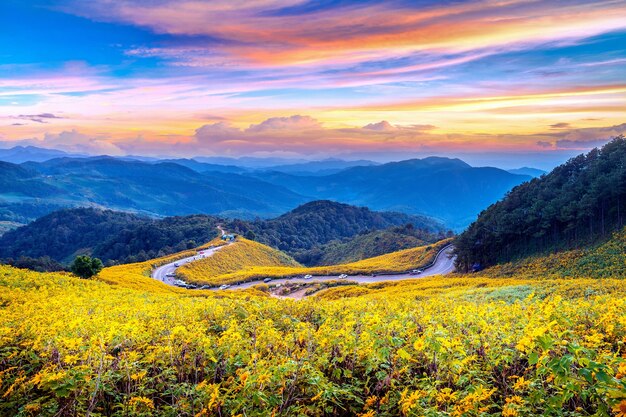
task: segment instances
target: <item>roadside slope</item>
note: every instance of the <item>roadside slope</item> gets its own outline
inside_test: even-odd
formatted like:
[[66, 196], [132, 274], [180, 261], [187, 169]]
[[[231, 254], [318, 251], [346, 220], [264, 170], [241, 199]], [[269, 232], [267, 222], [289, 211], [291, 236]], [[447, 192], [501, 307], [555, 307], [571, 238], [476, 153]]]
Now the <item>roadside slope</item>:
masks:
[[[184, 281], [196, 284], [217, 285], [238, 283], [261, 280], [265, 278], [280, 278], [309, 275], [328, 277], [344, 274], [354, 275], [361, 274], [370, 275], [374, 273], [393, 273], [404, 274], [409, 270], [422, 267], [432, 262], [439, 251], [450, 243], [451, 239], [442, 240], [436, 244], [403, 250], [347, 264], [307, 268], [292, 264], [288, 257], [280, 252], [261, 244], [243, 239], [239, 239], [237, 243], [216, 253], [212, 257], [183, 266], [178, 270], [178, 274]], [[248, 255], [242, 260], [247, 247], [253, 248], [258, 252]], [[380, 276], [379, 280], [387, 279]]]

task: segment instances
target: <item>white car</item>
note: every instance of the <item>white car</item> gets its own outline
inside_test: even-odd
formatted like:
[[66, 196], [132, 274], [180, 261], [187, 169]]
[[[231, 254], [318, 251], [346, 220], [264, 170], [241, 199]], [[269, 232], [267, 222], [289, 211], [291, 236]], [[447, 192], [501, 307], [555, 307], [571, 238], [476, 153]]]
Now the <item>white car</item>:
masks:
[[229, 286], [231, 285], [225, 284], [224, 284], [220, 286], [219, 289], [220, 290], [225, 290], [231, 287]]
[[175, 268], [176, 267], [179, 267], [181, 265], [178, 263], [174, 263]]
[[422, 273], [423, 271], [420, 269], [415, 269], [410, 271], [410, 274], [414, 275], [418, 275]]
[[312, 279], [313, 277], [312, 275], [308, 274], [304, 276], [304, 279]]
[[175, 273], [171, 272], [169, 273], [168, 274], [167, 272], [166, 277], [175, 277], [176, 275]]
[[345, 274], [344, 274], [342, 274], [337, 277], [340, 279], [345, 279], [349, 276]]

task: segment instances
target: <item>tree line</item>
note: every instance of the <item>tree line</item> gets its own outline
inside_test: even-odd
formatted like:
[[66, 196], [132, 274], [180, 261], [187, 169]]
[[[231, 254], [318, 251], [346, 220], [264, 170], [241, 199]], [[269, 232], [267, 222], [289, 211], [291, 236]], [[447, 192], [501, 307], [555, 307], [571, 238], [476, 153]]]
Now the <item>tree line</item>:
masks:
[[600, 148], [596, 148], [586, 154], [582, 154], [557, 167], [550, 173], [515, 187], [505, 197], [482, 212], [474, 223], [456, 239], [457, 268], [465, 271], [525, 257], [531, 255], [579, 247], [608, 239], [614, 231], [621, 229], [624, 225], [624, 213], [626, 198], [626, 140], [622, 134]]

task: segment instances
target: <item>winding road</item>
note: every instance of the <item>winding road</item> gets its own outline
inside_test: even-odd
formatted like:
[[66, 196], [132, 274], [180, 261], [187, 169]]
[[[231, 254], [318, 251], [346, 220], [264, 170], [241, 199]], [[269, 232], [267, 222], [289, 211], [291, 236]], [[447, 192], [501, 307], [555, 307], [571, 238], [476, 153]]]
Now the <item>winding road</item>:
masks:
[[[173, 262], [162, 265], [154, 269], [151, 274], [151, 277], [169, 285], [180, 286], [182, 282], [175, 277], [175, 273], [177, 268], [185, 264], [199, 260], [213, 255], [217, 251], [223, 247], [233, 243], [234, 242], [230, 242], [225, 245], [199, 250], [196, 255], [189, 257], [180, 259]], [[219, 224], [217, 227], [220, 231], [222, 236], [226, 234], [226, 233]]]
[[[387, 281], [392, 281], [423, 278], [431, 276], [448, 274], [454, 271], [455, 267], [454, 265], [455, 257], [452, 253], [454, 248], [450, 245], [441, 250], [438, 254], [433, 264], [429, 267], [424, 269], [422, 273], [418, 274], [402, 273], [386, 275], [351, 275], [344, 279], [347, 281], [356, 282], [360, 284], [366, 284]], [[330, 281], [339, 279], [336, 274], [331, 276], [315, 276], [309, 279], [299, 278], [290, 278], [272, 279], [271, 284], [273, 285], [287, 283], [306, 283]], [[242, 283], [233, 287], [241, 290], [264, 282], [261, 280]]]
[[[356, 282], [360, 284], [367, 284], [376, 282], [423, 278], [436, 275], [444, 275], [453, 272], [455, 268], [454, 265], [455, 257], [453, 254], [453, 246], [449, 245], [441, 250], [437, 255], [432, 265], [427, 267], [419, 274], [402, 273], [385, 275], [352, 275], [347, 277], [346, 281]], [[152, 271], [151, 277], [170, 285], [185, 286], [185, 283], [177, 279], [175, 275], [177, 268], [185, 264], [192, 262], [211, 256], [225, 245], [199, 251], [196, 255], [178, 260], [158, 267]], [[309, 279], [299, 278], [288, 278], [274, 279], [270, 282], [274, 285], [286, 283], [306, 283], [330, 281], [339, 279], [337, 275], [330, 276], [315, 276]], [[232, 289], [245, 289], [263, 283], [262, 279], [234, 285], [233, 284]], [[226, 234], [225, 230], [218, 226], [222, 235]], [[235, 242], [231, 242], [227, 244], [232, 244]]]

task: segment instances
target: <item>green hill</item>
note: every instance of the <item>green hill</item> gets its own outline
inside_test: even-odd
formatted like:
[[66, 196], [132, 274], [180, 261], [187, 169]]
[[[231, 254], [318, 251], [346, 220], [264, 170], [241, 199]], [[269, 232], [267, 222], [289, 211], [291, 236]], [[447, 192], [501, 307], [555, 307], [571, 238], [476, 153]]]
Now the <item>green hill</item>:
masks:
[[353, 262], [397, 251], [426, 245], [450, 236], [440, 232], [435, 233], [416, 228], [410, 223], [403, 226], [396, 227], [359, 234], [353, 237], [336, 240], [312, 249], [296, 254], [296, 258], [302, 263], [309, 266], [333, 265]]
[[160, 220], [143, 217], [128, 213], [88, 208], [58, 210], [27, 225], [8, 232], [0, 237], [0, 258], [9, 258], [16, 259], [22, 257], [39, 258], [48, 256], [57, 261], [66, 263], [70, 261], [78, 254], [87, 254], [98, 257], [108, 263], [138, 262], [195, 247], [217, 236], [216, 225], [218, 221], [214, 216], [200, 215], [164, 218]]
[[624, 210], [626, 206], [626, 139], [621, 135], [599, 149], [578, 156], [556, 168], [550, 173], [514, 188], [503, 200], [489, 207], [478, 218], [456, 241], [459, 267], [466, 270], [477, 264], [486, 266], [553, 251], [584, 247], [610, 238], [612, 232], [621, 229], [624, 224]]
[[343, 204], [322, 201], [309, 203], [275, 219], [254, 221], [238, 220], [226, 220], [207, 215], [176, 216], [156, 219], [123, 212], [90, 208], [66, 209], [51, 213], [27, 225], [8, 232], [0, 237], [0, 258], [15, 259], [22, 257], [39, 258], [48, 256], [59, 262], [68, 263], [78, 254], [87, 254], [98, 257], [108, 264], [138, 262], [192, 248], [213, 239], [217, 232], [216, 225], [221, 222], [228, 231], [244, 235], [253, 234], [256, 240], [287, 252], [292, 255], [315, 248], [336, 239], [351, 238], [361, 233], [388, 228], [395, 225], [414, 224], [417, 233], [439, 235], [444, 231], [440, 224], [428, 218], [397, 213], [376, 212]]
[[229, 222], [225, 225], [228, 230], [250, 237], [257, 241], [286, 252], [295, 257], [298, 261], [307, 263], [308, 251], [335, 240], [353, 237], [360, 234], [391, 227], [412, 224], [414, 228], [423, 230], [427, 232], [442, 233], [446, 230], [439, 222], [424, 216], [417, 216], [394, 212], [377, 212], [364, 207], [357, 207], [345, 204], [322, 200], [305, 204], [275, 219], [247, 222], [238, 220]]

